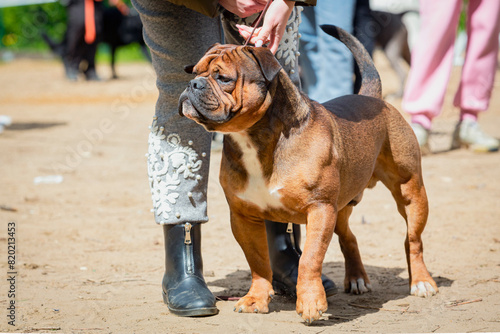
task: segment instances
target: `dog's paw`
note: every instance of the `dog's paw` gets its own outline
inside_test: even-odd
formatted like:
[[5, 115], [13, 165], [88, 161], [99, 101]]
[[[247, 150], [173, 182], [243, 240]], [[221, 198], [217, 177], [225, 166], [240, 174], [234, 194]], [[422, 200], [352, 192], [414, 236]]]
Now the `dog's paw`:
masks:
[[267, 297], [265, 296], [254, 296], [249, 293], [239, 300], [234, 307], [234, 311], [240, 313], [268, 313], [269, 311], [268, 306], [272, 296], [274, 296], [270, 292]]
[[298, 288], [296, 310], [299, 315], [304, 320], [306, 325], [310, 325], [313, 321], [317, 320], [321, 317], [323, 313], [327, 311], [328, 305], [325, 292], [321, 285], [321, 289], [312, 289], [304, 293], [300, 293]]
[[415, 284], [414, 283], [411, 287], [410, 294], [419, 297], [430, 297], [436, 294], [438, 290], [430, 283], [426, 281], [420, 281]]
[[372, 291], [372, 287], [369, 281], [362, 278], [360, 278], [356, 279], [346, 280], [345, 284], [345, 292], [358, 295]]

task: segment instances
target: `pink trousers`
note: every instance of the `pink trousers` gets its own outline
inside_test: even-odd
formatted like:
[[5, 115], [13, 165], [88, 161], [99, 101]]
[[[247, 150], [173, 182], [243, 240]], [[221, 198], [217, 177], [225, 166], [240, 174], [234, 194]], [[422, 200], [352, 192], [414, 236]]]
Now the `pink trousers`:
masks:
[[[407, 113], [411, 114], [412, 122], [421, 124], [425, 128], [430, 129], [432, 119], [440, 114], [452, 67], [453, 55], [453, 49], [463, 0], [420, 0], [420, 29], [417, 41], [412, 52], [411, 67], [408, 77], [403, 100], [403, 108]], [[488, 109], [496, 70], [500, 28], [500, 0], [469, 0], [467, 11], [467, 33], [468, 39], [466, 53], [459, 86], [454, 99], [454, 105], [461, 109], [461, 119], [477, 120], [477, 113]]]

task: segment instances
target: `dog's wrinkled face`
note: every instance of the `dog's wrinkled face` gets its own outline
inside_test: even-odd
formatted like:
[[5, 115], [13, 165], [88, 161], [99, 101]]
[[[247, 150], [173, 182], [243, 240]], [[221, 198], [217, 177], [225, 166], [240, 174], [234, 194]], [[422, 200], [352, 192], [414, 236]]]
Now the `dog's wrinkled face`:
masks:
[[237, 132], [249, 128], [261, 118], [271, 103], [271, 98], [269, 87], [281, 69], [280, 65], [269, 50], [265, 48], [246, 47], [233, 45], [223, 45], [215, 44], [193, 68], [193, 72], [196, 76], [181, 95], [179, 101], [179, 110], [180, 114], [189, 118], [204, 126], [208, 131], [231, 132]]

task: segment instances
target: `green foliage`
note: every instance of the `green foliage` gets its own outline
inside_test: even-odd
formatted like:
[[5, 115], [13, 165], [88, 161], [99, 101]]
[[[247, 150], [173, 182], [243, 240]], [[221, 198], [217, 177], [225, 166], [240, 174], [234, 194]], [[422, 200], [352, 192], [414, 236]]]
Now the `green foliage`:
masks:
[[[58, 2], [46, 4], [0, 8], [0, 51], [3, 49], [8, 49], [14, 52], [49, 52], [50, 49], [41, 36], [43, 31], [49, 36], [56, 41], [62, 41], [66, 28], [66, 8]], [[117, 52], [117, 61], [140, 61], [145, 59], [138, 44], [134, 44], [119, 48]], [[110, 58], [109, 46], [100, 44], [96, 58], [97, 62], [109, 63]], [[131, 8], [130, 0], [122, 1]]]
[[0, 44], [0, 48], [7, 47], [14, 51], [28, 50], [32, 51], [37, 50], [48, 50], [48, 47], [41, 37], [41, 33], [45, 32], [50, 36], [57, 40], [61, 40], [64, 34], [66, 27], [66, 12], [64, 7], [58, 3], [49, 3], [47, 4], [11, 7], [0, 9], [0, 27]]
[[[139, 44], [135, 43], [130, 45], [129, 45], [118, 48], [116, 52], [116, 62], [126, 62], [147, 61], [141, 50]], [[110, 63], [111, 57], [110, 49], [108, 45], [104, 44], [100, 44], [96, 56], [96, 63], [102, 63], [106, 64]]]
[[468, 0], [465, 0], [463, 4], [462, 10], [461, 13], [459, 20], [459, 24], [458, 29], [459, 32], [464, 31], [466, 31], [467, 12], [468, 6]]

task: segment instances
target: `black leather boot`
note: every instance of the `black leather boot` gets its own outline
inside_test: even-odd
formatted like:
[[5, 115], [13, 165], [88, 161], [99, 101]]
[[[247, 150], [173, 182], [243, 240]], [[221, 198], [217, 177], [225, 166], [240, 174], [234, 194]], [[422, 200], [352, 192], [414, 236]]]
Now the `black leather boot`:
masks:
[[165, 262], [165, 272], [162, 284], [164, 302], [168, 307], [171, 313], [181, 316], [206, 316], [218, 314], [218, 310], [215, 305], [215, 297], [208, 288], [203, 276], [203, 268], [201, 252], [201, 228], [200, 224], [192, 223], [194, 224], [187, 223], [176, 225], [163, 225], [164, 234], [166, 259]]
[[[300, 245], [300, 226], [291, 223], [287, 224], [269, 221], [266, 221], [266, 228], [270, 259], [273, 273], [273, 288], [276, 294], [287, 295], [296, 299], [296, 287], [298, 275], [298, 265], [301, 254]], [[337, 288], [334, 282], [324, 275], [322, 275], [322, 281], [327, 297], [331, 296], [337, 293]]]

